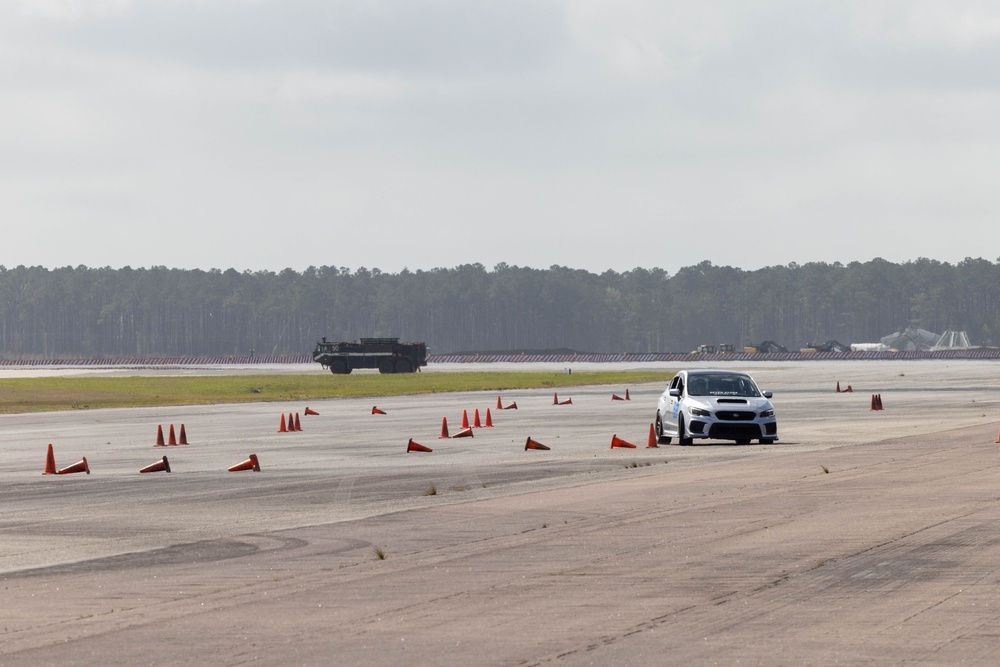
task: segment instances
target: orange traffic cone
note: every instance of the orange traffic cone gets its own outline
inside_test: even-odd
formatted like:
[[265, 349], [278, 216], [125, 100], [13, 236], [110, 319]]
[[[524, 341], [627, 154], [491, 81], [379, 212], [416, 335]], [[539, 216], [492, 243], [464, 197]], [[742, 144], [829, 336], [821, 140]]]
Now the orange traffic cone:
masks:
[[158, 425], [156, 441], [154, 446], [165, 446], [164, 438], [163, 434], [162, 425]]
[[504, 409], [503, 408], [500, 395], [498, 395], [497, 400], [496, 409], [500, 410]]
[[180, 428], [178, 442], [179, 445], [187, 445], [188, 443], [185, 426], [182, 422]]
[[874, 411], [877, 410], [876, 403], [876, 398], [875, 394], [871, 394], [871, 400], [870, 411]]
[[538, 450], [549, 450], [549, 447], [534, 440], [530, 437], [528, 437], [525, 446], [525, 450], [533, 449]]
[[443, 417], [442, 420], [441, 431], [438, 439], [446, 438], [450, 438], [449, 434], [446, 417]]
[[490, 409], [488, 408], [487, 407], [486, 413], [484, 427], [493, 427], [493, 426]]
[[169, 425], [169, 434], [167, 444], [169, 446], [177, 446], [177, 441], [173, 423]]
[[453, 439], [458, 438], [470, 437], [474, 437], [474, 431], [470, 428], [466, 427], [450, 437]]
[[463, 429], [469, 429], [470, 427], [467, 411], [463, 410], [462, 420], [461, 427]]
[[648, 439], [647, 444], [647, 448], [658, 448], [658, 440], [656, 435], [655, 430], [654, 424], [650, 424]]
[[170, 473], [171, 471], [167, 457], [163, 456], [161, 460], [140, 469], [139, 473], [146, 473], [163, 471]]
[[295, 431], [302, 431], [299, 413], [295, 413], [294, 423], [295, 429]]
[[559, 405], [559, 402], [558, 397], [556, 392], [554, 392], [553, 401], [552, 405]]
[[[1000, 432], [998, 432], [998, 435], [996, 443], [1000, 444]], [[51, 444], [50, 446], [50, 455], [51, 453]], [[47, 474], [49, 473], [44, 473]]]
[[480, 413], [477, 407], [474, 412], [473, 428], [481, 428], [482, 426], [480, 419]]
[[304, 413], [304, 415], [318, 415], [320, 414], [316, 411], [308, 407], [306, 407]]
[[881, 394], [877, 394], [877, 409], [879, 410], [883, 410], [883, 405], [881, 397]]
[[258, 472], [260, 471], [259, 461], [255, 454], [250, 454], [247, 460], [228, 468], [229, 472], [252, 470]]
[[611, 442], [611, 448], [636, 448], [636, 445], [626, 441], [620, 438], [616, 435], [613, 435]]
[[282, 413], [281, 416], [278, 432], [281, 433], [287, 432], [286, 422], [284, 413]]
[[854, 391], [851, 385], [849, 384], [844, 391], [849, 393]]
[[628, 401], [630, 400], [629, 390], [627, 389], [626, 388], [625, 396], [625, 400]]
[[291, 412], [288, 415], [288, 431], [293, 432], [296, 430], [294, 426], [294, 422], [293, 415]]
[[621, 397], [616, 394], [612, 394], [611, 400], [614, 401], [623, 401], [626, 400], [622, 397]]
[[842, 393], [842, 392], [839, 380], [836, 383], [836, 393]]
[[376, 407], [378, 406], [373, 406], [371, 414], [376, 415], [376, 414], [380, 415], [384, 415], [387, 413], [386, 412], [378, 408]]
[[407, 447], [407, 453], [415, 451], [420, 452], [431, 452], [434, 451], [430, 448], [415, 442], [413, 439], [409, 439]]
[[83, 472], [89, 475], [90, 473], [89, 466], [85, 457], [83, 457], [82, 460], [77, 463], [57, 471], [57, 474], [69, 474]]
[[505, 410], [518, 409], [516, 402], [512, 402], [512, 403], [503, 408]]
[[[50, 443], [48, 446], [46, 460], [43, 475], [57, 474], [52, 444]], [[997, 442], [1000, 442], [999, 438]]]

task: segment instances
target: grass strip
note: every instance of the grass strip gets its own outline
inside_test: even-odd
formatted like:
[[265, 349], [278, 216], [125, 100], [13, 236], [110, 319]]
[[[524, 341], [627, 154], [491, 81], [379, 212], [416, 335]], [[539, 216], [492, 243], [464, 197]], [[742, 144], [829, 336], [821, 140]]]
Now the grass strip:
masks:
[[586, 385], [617, 385], [622, 393], [630, 385], [655, 382], [665, 385], [675, 374], [668, 372], [617, 371], [565, 373], [514, 372], [426, 373], [391, 375], [367, 374], [337, 375], [234, 375], [0, 378], [0, 414], [46, 411], [122, 407], [145, 407], [361, 397], [378, 397], [446, 392], [497, 391], [524, 389], [550, 389]]

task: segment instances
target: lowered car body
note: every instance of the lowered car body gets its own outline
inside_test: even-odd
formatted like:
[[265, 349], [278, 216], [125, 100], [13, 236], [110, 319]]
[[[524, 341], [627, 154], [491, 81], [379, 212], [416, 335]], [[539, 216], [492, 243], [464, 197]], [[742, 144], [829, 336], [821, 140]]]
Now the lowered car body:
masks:
[[756, 439], [762, 444], [771, 444], [778, 439], [777, 424], [770, 391], [761, 391], [750, 375], [741, 371], [701, 369], [679, 371], [658, 400], [655, 429], [659, 444], [668, 444], [676, 437], [680, 445], [691, 445], [694, 439], [732, 440], [739, 444], [747, 444]]

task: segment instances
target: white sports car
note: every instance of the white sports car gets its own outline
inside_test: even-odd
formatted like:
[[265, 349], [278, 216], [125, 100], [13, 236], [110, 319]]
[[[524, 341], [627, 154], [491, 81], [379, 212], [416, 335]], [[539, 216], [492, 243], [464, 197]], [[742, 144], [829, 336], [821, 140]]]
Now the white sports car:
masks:
[[681, 445], [691, 445], [694, 438], [725, 440], [734, 440], [738, 444], [748, 444], [755, 438], [762, 444], [771, 444], [778, 439], [774, 407], [769, 400], [773, 392], [760, 390], [749, 374], [739, 371], [717, 370], [685, 370], [677, 373], [658, 401], [655, 429], [659, 444], [669, 444], [674, 436]]

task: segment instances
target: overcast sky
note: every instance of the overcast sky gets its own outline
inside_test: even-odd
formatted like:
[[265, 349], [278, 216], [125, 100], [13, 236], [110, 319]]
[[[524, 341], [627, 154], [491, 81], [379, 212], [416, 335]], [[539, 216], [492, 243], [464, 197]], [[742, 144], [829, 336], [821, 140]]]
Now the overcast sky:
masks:
[[705, 260], [746, 269], [795, 263], [931, 259], [955, 263], [966, 257], [1000, 258], [1000, 4], [959, 0], [724, 1], [618, 0], [0, 0], [0, 265], [274, 269], [329, 265], [395, 272], [475, 263], [624, 271], [639, 267], [676, 270]]

